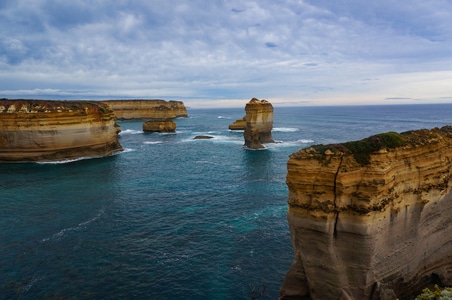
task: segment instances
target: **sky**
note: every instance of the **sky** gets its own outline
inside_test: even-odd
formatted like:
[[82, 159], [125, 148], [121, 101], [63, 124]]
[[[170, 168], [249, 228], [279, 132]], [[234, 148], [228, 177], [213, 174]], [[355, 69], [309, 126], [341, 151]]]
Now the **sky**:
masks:
[[151, 0], [0, 0], [0, 98], [69, 99], [159, 99], [184, 101], [187, 107], [242, 107], [252, 98], [267, 99], [275, 106], [438, 103], [452, 103], [452, 0], [385, 0], [373, 1], [351, 0]]

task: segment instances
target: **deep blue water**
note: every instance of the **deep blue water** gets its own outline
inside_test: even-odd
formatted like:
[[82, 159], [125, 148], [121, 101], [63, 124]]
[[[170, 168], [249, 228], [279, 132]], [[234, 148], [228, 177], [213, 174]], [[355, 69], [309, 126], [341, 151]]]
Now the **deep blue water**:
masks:
[[[431, 105], [275, 108], [273, 138], [280, 143], [268, 145], [266, 150], [250, 151], [243, 148], [243, 132], [230, 132], [227, 125], [244, 116], [244, 109], [188, 110], [190, 117], [177, 119], [177, 134], [146, 134], [141, 131], [142, 122], [119, 122], [122, 129], [120, 141], [126, 151], [112, 157], [55, 164], [17, 164], [0, 165], [0, 299], [251, 299], [249, 284], [267, 286], [265, 293], [260, 299], [276, 299], [293, 256], [286, 214], [287, 209], [286, 164], [289, 154], [312, 144], [341, 142], [363, 138], [376, 133], [436, 127], [452, 123], [452, 105]], [[192, 140], [195, 135], [212, 135], [212, 140]]]

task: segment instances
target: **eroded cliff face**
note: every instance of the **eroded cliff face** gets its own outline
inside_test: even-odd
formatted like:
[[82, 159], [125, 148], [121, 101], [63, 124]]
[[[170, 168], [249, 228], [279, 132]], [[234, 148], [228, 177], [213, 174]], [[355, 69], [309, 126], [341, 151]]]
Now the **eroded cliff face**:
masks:
[[241, 118], [243, 119], [239, 119], [230, 124], [228, 127], [231, 130], [245, 130], [246, 126], [246, 117]]
[[100, 102], [78, 101], [17, 100], [11, 100], [1, 99], [0, 104], [0, 162], [27, 162], [68, 160], [83, 157], [91, 157], [108, 156], [122, 150], [118, 137], [120, 129], [115, 123], [115, 116], [109, 108]]
[[148, 119], [165, 118], [172, 119], [180, 117], [189, 117], [184, 103], [181, 101], [149, 100], [107, 100], [109, 101], [101, 101], [107, 104], [114, 112], [118, 119], [122, 120], [139, 119]]
[[336, 145], [320, 145], [301, 150], [291, 156], [288, 162], [287, 184], [289, 189], [289, 201], [288, 218], [294, 250], [294, 260], [281, 289], [281, 299], [412, 299], [431, 282], [452, 286], [452, 206], [451, 183], [452, 153], [452, 127], [447, 126], [439, 129], [413, 131], [400, 134], [390, 133], [376, 135], [364, 140]]
[[273, 116], [273, 107], [271, 103], [266, 100], [260, 100], [253, 97], [246, 105], [245, 109], [246, 113], [245, 118], [246, 124], [244, 134], [245, 146], [251, 149], [259, 149], [264, 148], [263, 144], [273, 142], [271, 130], [272, 130], [274, 117]]
[[176, 131], [176, 124], [175, 122], [168, 119], [155, 119], [144, 122], [142, 127], [144, 132], [150, 132], [171, 133]]

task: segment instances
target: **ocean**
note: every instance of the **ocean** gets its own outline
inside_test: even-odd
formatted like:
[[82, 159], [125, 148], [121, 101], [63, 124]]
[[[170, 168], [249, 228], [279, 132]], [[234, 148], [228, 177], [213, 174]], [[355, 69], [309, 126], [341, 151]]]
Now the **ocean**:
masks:
[[[121, 121], [120, 141], [125, 151], [112, 157], [43, 164], [0, 164], [0, 299], [251, 299], [261, 293], [260, 299], [277, 299], [280, 287], [293, 259], [293, 254], [286, 214], [288, 193], [285, 181], [287, 160], [290, 154], [313, 144], [335, 143], [361, 139], [377, 133], [439, 127], [452, 124], [452, 104], [422, 105], [405, 105], [274, 108], [273, 144], [268, 144], [265, 150], [252, 151], [244, 148], [243, 132], [229, 131], [228, 125], [245, 114], [244, 108], [224, 109], [188, 109], [189, 117], [176, 119], [177, 131], [173, 134], [142, 133], [142, 121]], [[193, 140], [198, 135], [213, 136], [208, 140]]]

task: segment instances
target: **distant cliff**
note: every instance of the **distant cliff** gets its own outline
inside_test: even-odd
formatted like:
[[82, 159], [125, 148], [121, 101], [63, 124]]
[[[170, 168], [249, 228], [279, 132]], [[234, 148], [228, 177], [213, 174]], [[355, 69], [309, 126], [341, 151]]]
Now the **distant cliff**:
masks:
[[392, 132], [376, 135], [363, 140], [333, 145], [318, 145], [303, 149], [290, 156], [288, 163], [287, 185], [289, 189], [289, 202], [288, 218], [294, 250], [294, 260], [281, 289], [281, 299], [411, 299], [429, 284], [452, 285], [452, 205], [451, 182], [452, 158], [452, 127], [446, 126], [440, 129], [411, 131], [400, 134]]
[[256, 98], [253, 98], [246, 104], [245, 109], [246, 113], [245, 117], [246, 125], [244, 130], [244, 134], [245, 146], [251, 149], [259, 149], [264, 148], [263, 144], [268, 143], [273, 143], [272, 135], [271, 131], [273, 127], [273, 122], [274, 118], [273, 113], [273, 106], [269, 101], [265, 100], [260, 100]]
[[114, 112], [118, 119], [122, 120], [137, 119], [164, 119], [162, 118], [173, 119], [179, 117], [189, 117], [184, 103], [181, 101], [149, 100], [107, 100], [102, 102], [107, 104]]
[[118, 133], [121, 129], [115, 123], [115, 116], [109, 108], [100, 102], [78, 101], [63, 101], [29, 100], [15, 99], [17, 100], [0, 99], [0, 162], [25, 162], [66, 160], [84, 157], [90, 157], [109, 156], [123, 149], [118, 141]]

